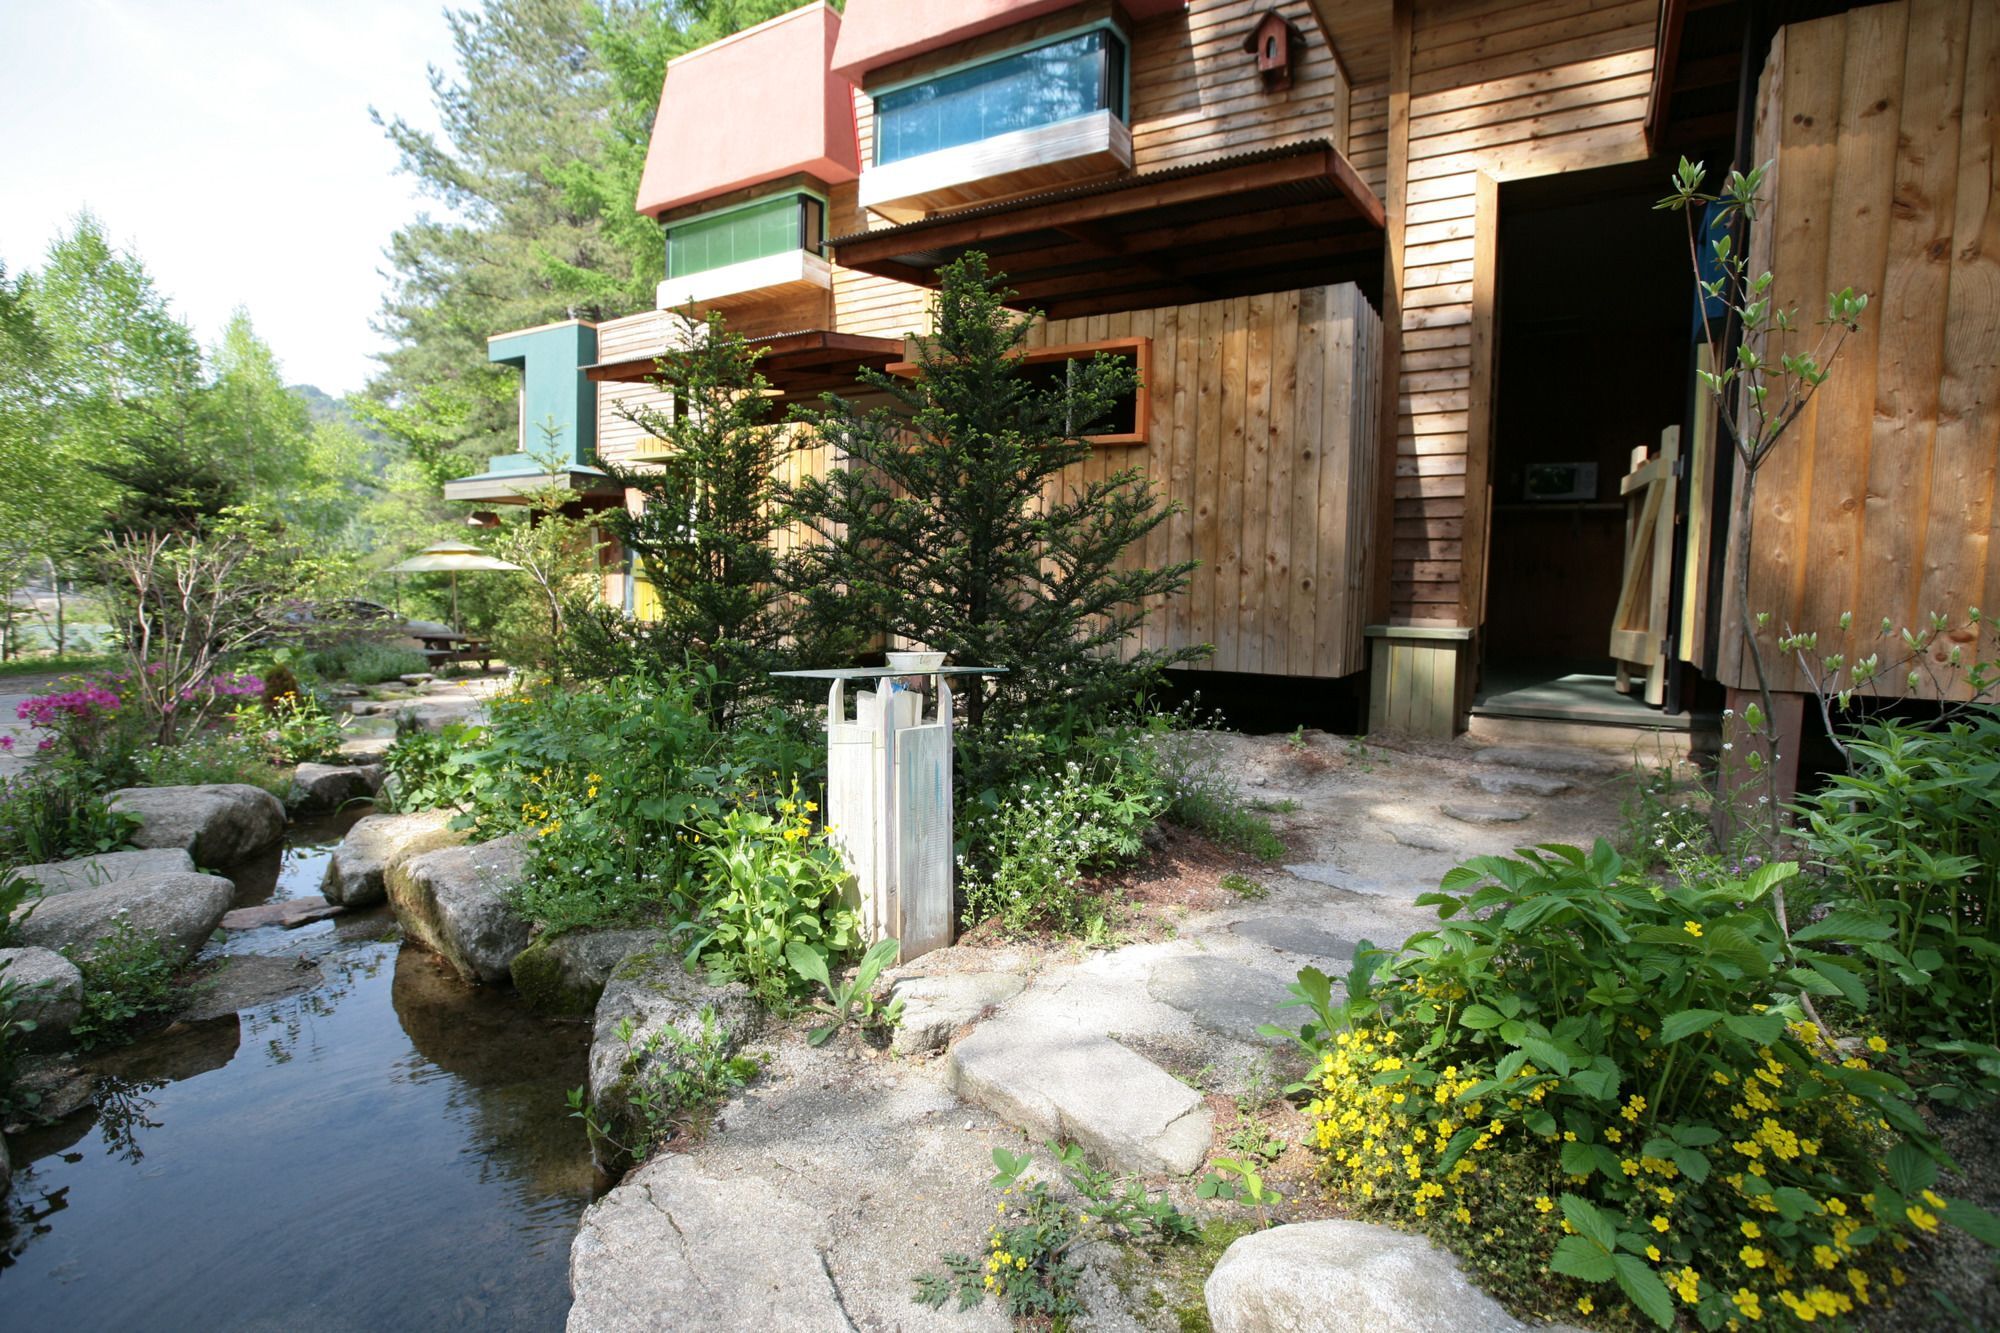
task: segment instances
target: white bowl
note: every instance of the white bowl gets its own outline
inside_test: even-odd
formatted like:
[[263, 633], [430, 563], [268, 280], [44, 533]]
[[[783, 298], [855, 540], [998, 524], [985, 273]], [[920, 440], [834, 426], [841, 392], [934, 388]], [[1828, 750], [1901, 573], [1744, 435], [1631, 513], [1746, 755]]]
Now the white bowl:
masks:
[[945, 652], [912, 651], [886, 652], [887, 665], [893, 670], [919, 672], [933, 670], [943, 666], [947, 656]]

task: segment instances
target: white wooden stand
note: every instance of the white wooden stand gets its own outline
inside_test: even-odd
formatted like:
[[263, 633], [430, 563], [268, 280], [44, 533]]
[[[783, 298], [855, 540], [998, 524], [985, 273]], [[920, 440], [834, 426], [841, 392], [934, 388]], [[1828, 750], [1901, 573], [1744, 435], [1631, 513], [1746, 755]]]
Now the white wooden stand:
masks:
[[856, 717], [847, 718], [844, 680], [834, 679], [827, 706], [828, 762], [827, 823], [852, 875], [868, 942], [892, 937], [900, 942], [899, 963], [953, 942], [953, 764], [952, 695], [943, 676], [916, 671], [933, 679], [934, 716], [924, 719], [920, 696], [882, 677], [877, 691], [856, 691]]

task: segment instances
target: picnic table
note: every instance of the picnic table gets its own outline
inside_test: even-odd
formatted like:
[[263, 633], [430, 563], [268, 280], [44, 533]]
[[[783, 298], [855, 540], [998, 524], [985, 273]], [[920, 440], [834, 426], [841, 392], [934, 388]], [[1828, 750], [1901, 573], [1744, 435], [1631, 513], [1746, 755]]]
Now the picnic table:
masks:
[[453, 662], [478, 661], [483, 670], [491, 671], [492, 648], [489, 640], [455, 632], [445, 633], [424, 631], [413, 634], [422, 646], [420, 650], [433, 667]]

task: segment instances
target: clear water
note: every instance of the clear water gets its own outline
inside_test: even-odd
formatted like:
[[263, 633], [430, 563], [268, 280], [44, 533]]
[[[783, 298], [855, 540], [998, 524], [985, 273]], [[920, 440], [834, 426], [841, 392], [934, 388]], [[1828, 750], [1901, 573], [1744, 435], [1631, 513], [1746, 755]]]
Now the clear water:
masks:
[[[309, 991], [174, 1028], [87, 1062], [100, 1093], [95, 1108], [10, 1139], [17, 1175], [0, 1227], [0, 1330], [265, 1329], [277, 1330], [561, 1329], [568, 1308], [567, 1258], [578, 1215], [603, 1186], [592, 1170], [582, 1125], [566, 1116], [565, 1090], [584, 1082], [588, 1029], [538, 1019], [510, 995], [464, 986], [427, 953], [386, 940], [394, 921], [379, 909], [287, 932], [276, 927], [232, 934], [209, 952], [316, 960], [325, 982]], [[295, 827], [288, 849], [262, 875], [239, 875], [238, 905], [313, 894], [345, 820]]]

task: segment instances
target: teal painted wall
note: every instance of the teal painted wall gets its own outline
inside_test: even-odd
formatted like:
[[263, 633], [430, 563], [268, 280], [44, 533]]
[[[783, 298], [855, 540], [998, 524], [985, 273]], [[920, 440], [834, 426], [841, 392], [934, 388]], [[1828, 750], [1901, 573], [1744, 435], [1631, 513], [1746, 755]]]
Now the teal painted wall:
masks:
[[496, 337], [489, 341], [489, 362], [515, 366], [523, 375], [522, 419], [525, 451], [492, 459], [491, 473], [539, 472], [541, 468], [535, 456], [547, 448], [544, 426], [552, 422], [559, 432], [556, 443], [568, 466], [590, 467], [596, 448], [596, 385], [587, 379], [582, 368], [597, 361], [597, 330], [581, 323], [568, 323]]

